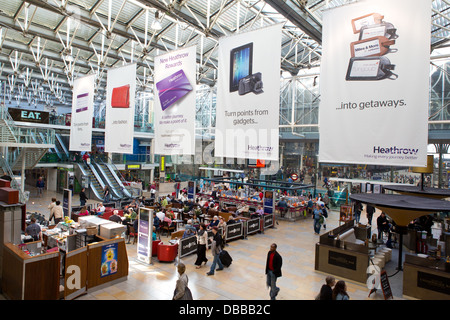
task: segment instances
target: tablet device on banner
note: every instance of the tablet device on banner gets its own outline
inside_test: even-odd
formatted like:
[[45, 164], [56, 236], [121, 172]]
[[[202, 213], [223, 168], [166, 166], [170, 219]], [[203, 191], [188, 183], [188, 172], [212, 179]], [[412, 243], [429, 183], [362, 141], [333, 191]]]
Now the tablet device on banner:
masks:
[[236, 48], [233, 48], [230, 52], [230, 92], [236, 92], [239, 88], [239, 81], [244, 78], [252, 74], [253, 48], [253, 43], [249, 43]]
[[[221, 116], [221, 121], [216, 122], [214, 145], [214, 156], [220, 158], [233, 158], [274, 161], [278, 161], [279, 151], [279, 115], [280, 85], [281, 39], [282, 25], [278, 24], [259, 29], [220, 38], [218, 49], [218, 75], [216, 113]], [[229, 159], [224, 159], [226, 163]]]

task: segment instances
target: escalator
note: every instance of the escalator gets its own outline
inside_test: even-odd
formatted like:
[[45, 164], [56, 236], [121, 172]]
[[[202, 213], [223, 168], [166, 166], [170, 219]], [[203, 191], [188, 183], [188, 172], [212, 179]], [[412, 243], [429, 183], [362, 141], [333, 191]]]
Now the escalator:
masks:
[[89, 187], [90, 189], [94, 194], [97, 199], [101, 201], [104, 201], [103, 190], [105, 185], [99, 176], [97, 172], [92, 170], [92, 165], [86, 165], [82, 163], [76, 163], [75, 167], [79, 170], [76, 170], [75, 175], [80, 184], [81, 184], [82, 179], [82, 175], [90, 177], [89, 178]]
[[115, 175], [115, 173], [111, 171], [109, 166], [103, 163], [99, 163], [95, 162], [95, 167], [105, 183], [109, 186], [111, 193], [114, 197], [118, 199], [122, 199], [129, 196], [125, 195], [128, 193], [126, 189], [124, 187], [120, 180], [117, 179], [117, 175]]
[[56, 133], [55, 136], [56, 137], [55, 142], [55, 147], [57, 147], [58, 153], [60, 156], [61, 159], [61, 156], [67, 158], [65, 159], [69, 159], [69, 152], [60, 134]]

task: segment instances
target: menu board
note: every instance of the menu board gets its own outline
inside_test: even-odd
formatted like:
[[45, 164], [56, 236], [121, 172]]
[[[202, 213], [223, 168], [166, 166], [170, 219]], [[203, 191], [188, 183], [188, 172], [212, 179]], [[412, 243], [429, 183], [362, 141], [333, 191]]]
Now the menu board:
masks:
[[353, 219], [353, 206], [351, 205], [341, 205], [340, 208], [340, 217], [339, 221], [346, 222], [347, 222]]
[[390, 285], [387, 274], [385, 270], [383, 270], [380, 274], [380, 280], [381, 286], [385, 300], [389, 299], [393, 299], [393, 297]]

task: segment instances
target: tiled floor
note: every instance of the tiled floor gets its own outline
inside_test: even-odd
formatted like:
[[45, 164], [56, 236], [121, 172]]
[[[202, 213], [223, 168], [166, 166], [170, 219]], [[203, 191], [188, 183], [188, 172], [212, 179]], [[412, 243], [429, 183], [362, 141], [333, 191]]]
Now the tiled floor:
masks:
[[[230, 241], [226, 249], [234, 259], [230, 267], [211, 276], [205, 276], [212, 261], [211, 252], [207, 251], [208, 262], [207, 266], [196, 270], [194, 263], [196, 257], [195, 253], [180, 259], [187, 267], [186, 272], [189, 278], [189, 284], [195, 300], [269, 300], [269, 292], [265, 283], [265, 265], [267, 252], [272, 243], [277, 243], [279, 252], [283, 258], [282, 277], [278, 279], [277, 284], [281, 289], [277, 299], [282, 300], [313, 300], [324, 282], [326, 274], [314, 270], [315, 246], [319, 236], [314, 235], [312, 219], [307, 219], [294, 222], [278, 221], [275, 228], [266, 230], [264, 234], [257, 234], [249, 236], [247, 240], [241, 239]], [[154, 258], [151, 265], [146, 265], [136, 260], [136, 244], [127, 244], [129, 260], [129, 275], [127, 280], [89, 293], [78, 298], [78, 300], [141, 300], [168, 300], [172, 298], [177, 275], [175, 262], [163, 263]], [[347, 287], [351, 300], [384, 300], [381, 291], [368, 297], [369, 291], [365, 284], [355, 282], [347, 280]], [[40, 212], [48, 216], [47, 206], [53, 194], [46, 192], [42, 198], [32, 198], [27, 207], [27, 211], [34, 212]], [[402, 299], [402, 273], [400, 272], [389, 279], [395, 299]], [[338, 212], [332, 211], [327, 221], [327, 231], [339, 226], [338, 217]], [[397, 260], [396, 249], [393, 249], [393, 259], [385, 266], [389, 275], [394, 274]], [[78, 196], [74, 196], [73, 205], [78, 205]], [[361, 217], [361, 222], [366, 223], [365, 212]], [[169, 238], [162, 236], [161, 240], [168, 242]], [[379, 211], [373, 216], [375, 222]], [[63, 197], [57, 193], [58, 198]]]

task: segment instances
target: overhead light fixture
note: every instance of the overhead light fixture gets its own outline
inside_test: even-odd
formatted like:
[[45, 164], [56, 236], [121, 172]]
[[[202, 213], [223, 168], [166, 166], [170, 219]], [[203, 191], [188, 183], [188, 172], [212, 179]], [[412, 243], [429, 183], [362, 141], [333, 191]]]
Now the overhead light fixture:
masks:
[[69, 54], [65, 56], [65, 61], [69, 62], [73, 62], [74, 60], [73, 56]]
[[151, 25], [151, 29], [156, 30], [161, 30], [162, 28], [161, 21], [160, 23], [159, 11], [156, 11], [155, 14], [155, 18]]

